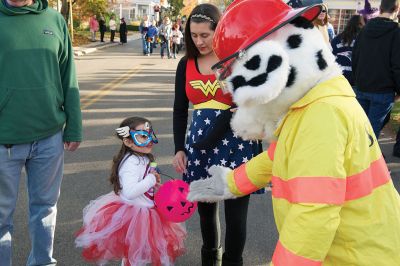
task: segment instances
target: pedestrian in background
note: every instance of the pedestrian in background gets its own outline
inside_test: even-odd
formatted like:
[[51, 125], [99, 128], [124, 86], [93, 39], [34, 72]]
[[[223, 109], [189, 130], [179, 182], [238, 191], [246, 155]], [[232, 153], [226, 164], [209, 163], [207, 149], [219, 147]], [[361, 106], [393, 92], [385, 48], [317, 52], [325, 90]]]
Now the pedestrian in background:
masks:
[[176, 56], [179, 50], [179, 46], [181, 43], [182, 37], [183, 39], [183, 35], [182, 33], [179, 29], [179, 26], [176, 22], [173, 26], [172, 31], [172, 54], [174, 59], [176, 59]]
[[114, 15], [113, 17], [112, 15], [109, 21], [109, 26], [111, 34], [110, 41], [110, 42], [114, 42], [114, 39], [117, 26], [116, 23]]
[[[55, 9], [48, 7], [47, 0], [0, 0], [0, 22], [1, 26], [0, 55], [1, 74], [0, 79], [0, 266], [11, 266], [12, 246], [19, 247], [12, 243], [13, 229], [13, 216], [16, 206], [22, 169], [25, 168], [29, 211], [29, 222], [23, 221], [28, 225], [31, 250], [26, 265], [56, 265], [56, 261], [53, 257], [53, 247], [58, 201], [63, 174], [64, 160], [64, 150], [73, 151], [77, 149], [82, 139], [82, 124], [79, 91], [76, 76], [72, 45], [64, 18]], [[29, 241], [27, 236], [25, 241]]]
[[160, 52], [162, 60], [164, 57], [164, 51], [166, 48], [167, 52], [167, 57], [170, 58], [171, 58], [171, 50], [172, 30], [172, 24], [170, 19], [167, 15], [166, 17], [164, 17], [162, 25], [160, 27], [159, 34], [161, 38], [161, 41], [162, 43]]
[[367, 115], [370, 121], [378, 140], [385, 118], [393, 108], [395, 95], [400, 93], [400, 29], [398, 24], [395, 20], [398, 14], [400, 0], [382, 0], [380, 7], [380, 15], [368, 21], [365, 27], [360, 31], [355, 42], [352, 55], [352, 68], [354, 75], [356, 88], [355, 90], [357, 99]]
[[143, 55], [146, 55], [148, 52], [147, 42], [146, 37], [148, 29], [151, 24], [149, 20], [147, 15], [144, 15], [143, 18], [140, 23], [139, 28], [140, 34], [141, 32], [142, 41]]
[[155, 41], [158, 34], [158, 29], [156, 26], [156, 22], [157, 21], [153, 20], [147, 31], [146, 36], [147, 48], [146, 55], [149, 56], [153, 53], [153, 45]]
[[91, 34], [91, 41], [94, 42], [96, 41], [96, 33], [99, 29], [99, 23], [98, 23], [96, 15], [94, 15], [90, 18], [89, 22], [89, 26]]
[[119, 34], [120, 32], [120, 42], [123, 46], [124, 43], [127, 43], [127, 26], [124, 18], [121, 18], [120, 21]]
[[[220, 11], [216, 6], [209, 4], [200, 4], [194, 8], [189, 17], [185, 28], [186, 56], [182, 58], [178, 65], [175, 80], [175, 96], [173, 114], [173, 127], [175, 150], [173, 165], [177, 172], [183, 174], [183, 180], [189, 183], [195, 180], [203, 179], [209, 176], [207, 169], [214, 164], [218, 165], [222, 164], [232, 169], [261, 152], [260, 145], [255, 141], [245, 141], [234, 135], [229, 126], [231, 115], [232, 100], [231, 95], [223, 92], [210, 67], [219, 61], [212, 48], [213, 36], [221, 15]], [[202, 265], [208, 266], [221, 264], [226, 265], [239, 266], [243, 265], [242, 255], [246, 239], [247, 214], [250, 195], [241, 198], [224, 201], [226, 229], [225, 240], [225, 251], [222, 256], [221, 235], [219, 216], [219, 203], [198, 203], [198, 210], [203, 244], [201, 248], [201, 255]], [[193, 104], [194, 109], [191, 124], [186, 135], [189, 101]], [[215, 134], [214, 128], [222, 129]]]
[[345, 27], [343, 31], [334, 38], [331, 43], [332, 49], [332, 53], [336, 56], [336, 61], [341, 67], [343, 71], [343, 74], [349, 82], [351, 86], [354, 86], [354, 80], [352, 70], [352, 65], [351, 60], [352, 56], [352, 52], [354, 45], [355, 40], [358, 34], [365, 24], [363, 16], [359, 15], [353, 15], [349, 20]]
[[105, 20], [103, 16], [101, 16], [99, 22], [100, 39], [101, 42], [104, 42], [104, 37], [105, 33], [107, 30], [106, 24]]
[[316, 19], [314, 19], [313, 23], [316, 28], [320, 31], [326, 43], [330, 45], [329, 35], [328, 30], [328, 9], [326, 5], [322, 4], [322, 8], [321, 12]]

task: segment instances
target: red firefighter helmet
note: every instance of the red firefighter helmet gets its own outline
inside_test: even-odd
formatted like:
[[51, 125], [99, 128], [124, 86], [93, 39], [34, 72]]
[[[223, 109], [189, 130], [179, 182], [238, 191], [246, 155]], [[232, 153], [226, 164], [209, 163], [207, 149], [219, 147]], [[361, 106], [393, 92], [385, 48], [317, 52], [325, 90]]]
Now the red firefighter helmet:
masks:
[[311, 21], [315, 19], [321, 11], [321, 5], [316, 5], [295, 9], [292, 8], [281, 0], [235, 0], [226, 10], [219, 22], [215, 31], [213, 41], [213, 49], [217, 56], [221, 61], [212, 67], [216, 73], [218, 79], [223, 80], [229, 73], [229, 68], [235, 60], [244, 52], [259, 41], [265, 38], [272, 33], [285, 25], [297, 17], [301, 16]]

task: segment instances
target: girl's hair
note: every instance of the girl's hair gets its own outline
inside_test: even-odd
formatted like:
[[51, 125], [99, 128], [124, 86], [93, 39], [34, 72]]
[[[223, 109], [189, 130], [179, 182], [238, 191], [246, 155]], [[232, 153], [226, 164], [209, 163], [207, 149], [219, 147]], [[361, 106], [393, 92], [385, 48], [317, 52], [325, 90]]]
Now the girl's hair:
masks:
[[328, 9], [326, 5], [322, 4], [321, 7], [322, 5], [322, 11], [320, 11], [325, 13], [325, 18], [322, 20], [318, 18], [318, 17], [313, 20], [313, 24], [316, 26], [323, 26], [328, 24]]
[[[119, 178], [119, 174], [118, 174], [120, 166], [125, 159], [132, 155], [136, 155], [139, 157], [144, 156], [148, 158], [152, 163], [154, 160], [154, 156], [151, 154], [145, 154], [138, 152], [134, 151], [122, 143], [122, 145], [117, 155], [113, 156], [113, 162], [109, 179], [113, 187], [115, 193], [118, 194], [122, 188], [120, 184]], [[144, 118], [140, 117], [129, 117], [122, 121], [119, 127], [129, 126], [130, 129], [134, 129], [138, 126], [147, 122], [151, 125], [150, 121]], [[116, 135], [121, 141], [125, 138], [116, 134]]]
[[353, 15], [349, 20], [344, 29], [342, 33], [340, 33], [340, 34], [342, 38], [342, 43], [345, 45], [350, 46], [353, 41], [356, 37], [364, 25], [364, 22], [363, 24], [364, 18], [360, 15]]
[[210, 27], [210, 30], [215, 31], [216, 28], [221, 16], [220, 10], [215, 6], [211, 4], [206, 3], [198, 5], [194, 8], [188, 18], [186, 24], [184, 38], [185, 36], [186, 50], [186, 58], [197, 58], [200, 54], [192, 39], [191, 33], [190, 22], [201, 23], [209, 23]]

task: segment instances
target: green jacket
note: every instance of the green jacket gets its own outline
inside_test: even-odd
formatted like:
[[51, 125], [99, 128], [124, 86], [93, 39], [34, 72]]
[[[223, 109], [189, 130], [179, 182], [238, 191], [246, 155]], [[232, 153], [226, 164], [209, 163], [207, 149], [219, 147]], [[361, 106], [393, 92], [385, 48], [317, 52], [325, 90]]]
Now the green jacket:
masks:
[[72, 46], [66, 24], [62, 16], [52, 8], [48, 8], [47, 0], [36, 0], [33, 5], [18, 8], [7, 6], [4, 0], [0, 0], [0, 27], [1, 31], [0, 46], [0, 144], [18, 144], [27, 143], [49, 137], [64, 128], [64, 141], [82, 141], [82, 122], [80, 104], [79, 90], [76, 77]]

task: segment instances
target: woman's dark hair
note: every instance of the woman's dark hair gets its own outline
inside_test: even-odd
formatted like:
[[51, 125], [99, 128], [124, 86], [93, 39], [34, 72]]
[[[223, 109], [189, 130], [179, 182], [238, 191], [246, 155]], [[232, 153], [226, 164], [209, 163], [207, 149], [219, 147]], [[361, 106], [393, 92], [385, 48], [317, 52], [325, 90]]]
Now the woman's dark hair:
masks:
[[353, 15], [349, 20], [344, 29], [342, 33], [340, 33], [342, 39], [342, 43], [347, 46], [350, 46], [353, 41], [356, 37], [364, 25], [364, 18], [360, 15]]
[[[127, 153], [127, 156], [135, 155], [140, 156], [146, 156], [152, 163], [154, 160], [154, 156], [151, 154], [145, 154], [134, 151], [129, 148], [122, 143], [122, 145], [117, 155], [113, 156], [113, 162], [109, 179], [113, 187], [115, 194], [119, 194], [119, 192], [122, 188], [120, 184], [119, 177], [119, 168], [124, 159]], [[129, 117], [122, 121], [119, 127], [129, 126], [130, 129], [134, 129], [138, 126], [147, 122], [151, 125], [150, 121], [144, 118], [140, 117]], [[121, 141], [125, 138], [117, 134], [116, 135]]]
[[205, 3], [197, 6], [193, 9], [187, 20], [185, 30], [185, 38], [186, 58], [197, 58], [200, 54], [192, 39], [191, 33], [190, 22], [201, 23], [209, 23], [211, 31], [215, 31], [216, 28], [221, 16], [220, 10], [215, 6], [211, 4]]

